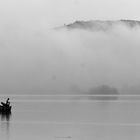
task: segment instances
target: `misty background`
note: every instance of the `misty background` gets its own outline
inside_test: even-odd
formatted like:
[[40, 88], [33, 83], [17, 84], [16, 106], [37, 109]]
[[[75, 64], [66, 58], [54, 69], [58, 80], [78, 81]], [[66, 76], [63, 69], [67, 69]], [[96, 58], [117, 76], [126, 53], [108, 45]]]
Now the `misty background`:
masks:
[[111, 26], [107, 31], [97, 30], [91, 31], [84, 29], [75, 29], [71, 30], [65, 29], [65, 25], [59, 30], [52, 29], [45, 31], [37, 31], [29, 29], [16, 28], [15, 30], [12, 28], [4, 29], [0, 34], [1, 37], [0, 46], [0, 90], [1, 93], [11, 93], [16, 94], [20, 93], [27, 94], [50, 94], [55, 93], [60, 94], [67, 93], [83, 93], [88, 92], [91, 88], [106, 85], [113, 88], [117, 88], [118, 92], [129, 94], [135, 94], [139, 93], [139, 87], [140, 77], [139, 73], [140, 69], [139, 54], [140, 50], [139, 47], [140, 43], [139, 38], [140, 34], [140, 30], [139, 26], [133, 27], [135, 28], [130, 28], [121, 22], [116, 22], [115, 26]]
[[[111, 1], [107, 3], [104, 1], [77, 0], [67, 1], [63, 0], [57, 1], [51, 0], [43, 1], [45, 0], [25, 1], [9, 0], [0, 2], [0, 16], [1, 20], [0, 27], [0, 94], [84, 94], [82, 93], [90, 94], [93, 89], [102, 89], [104, 85], [111, 89], [116, 89], [118, 94], [139, 94], [140, 90], [140, 77], [139, 73], [140, 69], [139, 55], [140, 49], [140, 43], [139, 39], [140, 33], [140, 25], [134, 25], [133, 29], [122, 22], [118, 22], [118, 19], [139, 19], [139, 9], [138, 5], [139, 1], [127, 1], [123, 0], [119, 1]], [[75, 20], [80, 20], [81, 24], [88, 24], [85, 26], [93, 25], [94, 30], [90, 29], [80, 28], [76, 25], [72, 30], [66, 29], [65, 25], [71, 25], [76, 23]], [[94, 24], [94, 19], [102, 19], [100, 23]], [[59, 26], [62, 29], [56, 30]], [[98, 30], [101, 26], [102, 23], [102, 29]], [[109, 23], [105, 20], [110, 20], [110, 23]], [[93, 18], [92, 22], [88, 21]], [[83, 20], [88, 22], [84, 23]], [[133, 24], [136, 21], [132, 21]]]

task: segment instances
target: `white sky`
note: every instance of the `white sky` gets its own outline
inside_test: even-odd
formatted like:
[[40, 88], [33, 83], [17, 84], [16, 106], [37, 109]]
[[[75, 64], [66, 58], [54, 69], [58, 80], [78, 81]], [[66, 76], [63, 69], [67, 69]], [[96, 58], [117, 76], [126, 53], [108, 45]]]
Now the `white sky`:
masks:
[[140, 1], [138, 0], [1, 0], [0, 3], [0, 20], [7, 23], [14, 24], [31, 25], [43, 27], [47, 27], [45, 26], [51, 27], [58, 26], [63, 24], [72, 22], [76, 20], [80, 20], [101, 19], [112, 19], [110, 20], [117, 19], [135, 19], [140, 20]]

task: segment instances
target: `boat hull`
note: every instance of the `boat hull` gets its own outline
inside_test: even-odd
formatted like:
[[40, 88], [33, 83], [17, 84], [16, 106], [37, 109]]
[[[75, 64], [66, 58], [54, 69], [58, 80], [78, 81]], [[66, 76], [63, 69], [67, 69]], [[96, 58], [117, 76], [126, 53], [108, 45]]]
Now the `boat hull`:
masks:
[[4, 114], [9, 113], [11, 112], [11, 108], [13, 107], [10, 106], [6, 107], [2, 106], [0, 106], [0, 113], [6, 113]]

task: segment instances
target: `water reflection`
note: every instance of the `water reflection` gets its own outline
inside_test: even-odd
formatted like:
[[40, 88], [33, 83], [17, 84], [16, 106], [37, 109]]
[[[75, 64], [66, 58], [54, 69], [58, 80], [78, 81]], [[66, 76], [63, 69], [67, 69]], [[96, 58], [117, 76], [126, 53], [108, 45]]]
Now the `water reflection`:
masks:
[[110, 95], [112, 96], [108, 95], [104, 96], [106, 95], [96, 95], [94, 96], [89, 96], [88, 98], [91, 100], [104, 101], [113, 101], [118, 100], [118, 96], [116, 95]]
[[9, 122], [11, 117], [11, 112], [7, 113], [0, 113], [1, 121], [5, 121]]
[[9, 140], [10, 136], [10, 124], [11, 114], [12, 116], [11, 112], [9, 113], [0, 113], [1, 123], [1, 138], [4, 140]]

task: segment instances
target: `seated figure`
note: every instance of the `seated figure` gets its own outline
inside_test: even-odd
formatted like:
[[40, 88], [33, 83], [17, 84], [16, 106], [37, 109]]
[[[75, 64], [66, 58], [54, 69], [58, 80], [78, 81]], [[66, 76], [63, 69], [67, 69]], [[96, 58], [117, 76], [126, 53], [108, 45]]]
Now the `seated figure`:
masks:
[[6, 101], [6, 103], [2, 102], [0, 103], [5, 107], [9, 107], [10, 106], [9, 97]]

